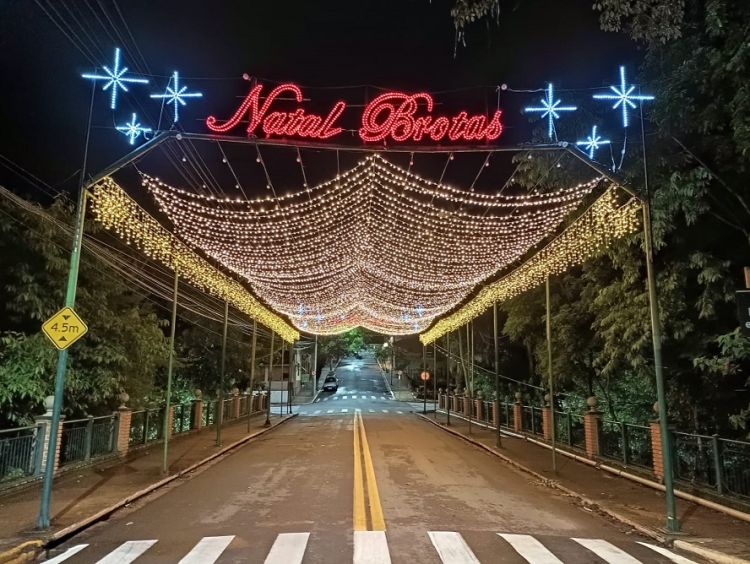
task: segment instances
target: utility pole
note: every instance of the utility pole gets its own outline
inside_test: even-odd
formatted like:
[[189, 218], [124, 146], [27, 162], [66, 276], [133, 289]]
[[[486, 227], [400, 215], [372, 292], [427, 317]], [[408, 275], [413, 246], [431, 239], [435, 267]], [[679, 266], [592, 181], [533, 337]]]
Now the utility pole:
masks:
[[312, 371], [313, 373], [313, 380], [314, 384], [313, 393], [314, 397], [317, 392], [318, 388], [317, 383], [317, 373], [318, 351], [318, 336], [316, 333], [315, 338], [314, 351]]
[[[423, 415], [426, 415], [426, 406], [427, 400], [426, 398], [427, 380], [423, 378]], [[422, 366], [422, 372], [427, 373], [426, 350], [426, 345], [423, 345]]]
[[446, 426], [450, 426], [450, 406], [451, 402], [450, 385], [451, 352], [450, 343], [450, 330], [446, 334], [447, 358], [446, 388]]
[[169, 426], [170, 422], [171, 398], [172, 379], [175, 350], [175, 338], [178, 296], [179, 277], [177, 269], [175, 271], [173, 293], [173, 299], [170, 332], [166, 397], [163, 430], [163, 450], [162, 473], [167, 473], [168, 469], [168, 451], [170, 431]]
[[550, 277], [548, 272], [546, 279], [545, 287], [546, 293], [546, 334], [547, 346], [548, 368], [549, 396], [550, 412], [550, 431], [551, 441], [552, 463], [553, 472], [557, 473], [555, 436], [556, 438], [555, 419], [554, 387], [553, 384], [552, 350], [551, 339], [551, 308], [550, 285]]
[[498, 330], [498, 317], [497, 300], [493, 304], [493, 329], [494, 351], [495, 392], [494, 412], [496, 423], [496, 445], [498, 448], [502, 446], [500, 427], [500, 413], [499, 409], [500, 405], [499, 398], [500, 393], [499, 386], [499, 353]]
[[217, 415], [216, 442], [217, 447], [221, 447], [221, 433], [224, 415], [224, 386], [225, 370], [226, 350], [228, 327], [228, 310], [229, 306], [228, 301], [225, 301], [223, 324], [222, 343], [220, 366], [219, 391], [217, 395], [219, 399], [219, 409]]
[[437, 394], [437, 358], [436, 339], [433, 343], [433, 395], [434, 409], [435, 417], [437, 414], [437, 407], [438, 403]]
[[275, 333], [272, 329], [271, 334], [270, 349], [269, 366], [269, 370], [267, 392], [266, 419], [264, 425], [266, 427], [270, 426], [271, 400], [271, 392], [273, 372], [273, 367], [274, 339]]
[[247, 432], [250, 433], [250, 421], [252, 412], [252, 408], [254, 396], [254, 386], [256, 363], [257, 326], [257, 320], [253, 318], [253, 328], [251, 346], [251, 355], [250, 378], [249, 386], [250, 392], [247, 425]]

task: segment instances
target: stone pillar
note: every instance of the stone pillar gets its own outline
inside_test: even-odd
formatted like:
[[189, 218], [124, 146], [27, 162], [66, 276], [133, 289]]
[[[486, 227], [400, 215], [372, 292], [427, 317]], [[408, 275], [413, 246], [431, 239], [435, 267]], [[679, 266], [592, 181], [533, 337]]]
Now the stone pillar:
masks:
[[552, 421], [551, 408], [549, 405], [545, 405], [542, 409], [542, 417], [543, 435], [545, 440], [552, 440]]
[[654, 420], [650, 422], [650, 428], [652, 451], [652, 455], [653, 471], [659, 482], [662, 482], [664, 477], [663, 456], [661, 437], [661, 428], [658, 420]]
[[523, 416], [521, 398], [522, 397], [521, 392], [516, 392], [515, 397], [516, 399], [513, 405], [513, 423], [514, 431], [521, 433], [523, 430]]
[[192, 413], [191, 429], [196, 430], [200, 430], [203, 425], [203, 401], [200, 397], [193, 400]]
[[116, 439], [116, 451], [121, 456], [125, 456], [129, 450], [130, 434], [132, 415], [132, 410], [123, 404], [118, 409], [118, 431]]
[[232, 404], [232, 418], [235, 419], [239, 418], [240, 414], [240, 404], [239, 389], [235, 387], [232, 392], [233, 393]]
[[[48, 450], [50, 441], [52, 416], [52, 409], [54, 401], [54, 396], [47, 396], [44, 401], [46, 411], [44, 415], [38, 417], [34, 420], [41, 427], [40, 431], [43, 435], [42, 454], [41, 458], [40, 471], [41, 475], [45, 472], [47, 465]], [[65, 416], [61, 414], [58, 428], [56, 446], [53, 464], [55, 473], [59, 467], [61, 446], [63, 433], [63, 424]]]

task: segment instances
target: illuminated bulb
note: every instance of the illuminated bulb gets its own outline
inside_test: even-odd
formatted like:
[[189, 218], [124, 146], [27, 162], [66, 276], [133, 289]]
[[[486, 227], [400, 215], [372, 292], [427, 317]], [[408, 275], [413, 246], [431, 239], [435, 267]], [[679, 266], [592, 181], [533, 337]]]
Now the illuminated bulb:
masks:
[[227, 159], [225, 157], [223, 158], [222, 159], [222, 163], [226, 163], [225, 164], [227, 163]]

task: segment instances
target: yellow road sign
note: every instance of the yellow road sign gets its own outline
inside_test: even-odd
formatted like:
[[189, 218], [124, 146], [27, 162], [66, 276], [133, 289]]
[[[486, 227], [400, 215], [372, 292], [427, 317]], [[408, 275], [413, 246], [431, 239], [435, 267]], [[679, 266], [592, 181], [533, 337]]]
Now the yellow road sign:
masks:
[[45, 334], [59, 350], [65, 349], [82, 337], [88, 330], [88, 328], [81, 318], [69, 307], [64, 307], [47, 320], [43, 325], [42, 329]]

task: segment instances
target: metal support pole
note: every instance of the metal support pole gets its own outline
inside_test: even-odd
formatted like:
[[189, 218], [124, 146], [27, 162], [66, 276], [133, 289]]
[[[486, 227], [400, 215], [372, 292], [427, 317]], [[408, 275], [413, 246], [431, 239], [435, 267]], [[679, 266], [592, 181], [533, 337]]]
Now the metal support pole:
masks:
[[257, 328], [257, 320], [253, 319], [253, 328], [251, 346], [251, 358], [250, 375], [249, 388], [250, 392], [248, 412], [247, 428], [248, 434], [250, 430], [250, 417], [252, 413], [253, 400], [254, 396], [254, 386], [256, 363]]
[[317, 393], [318, 386], [317, 379], [317, 373], [318, 351], [318, 336], [316, 333], [315, 338], [314, 353], [312, 370], [313, 372], [313, 379], [314, 383], [313, 396]]
[[271, 335], [269, 365], [268, 383], [267, 394], [266, 419], [264, 425], [266, 427], [270, 426], [271, 400], [271, 386], [273, 371], [273, 358], [274, 340], [275, 332], [272, 330]]
[[[423, 414], [427, 415], [426, 414], [426, 404], [427, 403], [426, 396], [427, 382], [426, 378], [423, 382]], [[427, 371], [426, 352], [426, 347], [427, 346], [423, 345], [422, 366], [422, 371], [425, 372]]]
[[174, 364], [176, 323], [178, 299], [179, 281], [178, 271], [175, 270], [172, 311], [170, 330], [169, 352], [167, 374], [167, 384], [165, 410], [163, 432], [163, 450], [162, 473], [167, 473], [168, 467], [169, 425], [169, 416], [171, 404], [171, 399], [172, 377]]
[[[49, 510], [57, 447], [59, 423], [60, 423], [68, 354], [68, 348], [59, 351], [56, 372], [50, 434], [40, 504], [40, 508], [36, 524], [39, 529], [47, 529], [50, 525]], [[73, 308], [75, 304], [86, 207], [87, 193], [85, 182], [94, 98], [96, 87], [92, 85], [92, 89], [84, 149], [83, 161], [80, 175], [74, 232], [69, 267], [66, 293], [65, 306]]]
[[[281, 374], [281, 385], [283, 386], [284, 379], [285, 359], [284, 357], [285, 353], [285, 349], [286, 341], [282, 339], [281, 348], [281, 358], [280, 362]], [[281, 400], [279, 403], [279, 416], [281, 417], [283, 416], [284, 404]], [[283, 397], [283, 389], [279, 391], [281, 391]], [[288, 385], [287, 387], [287, 394], [288, 392]]]
[[433, 341], [433, 396], [434, 409], [435, 417], [437, 414], [438, 403], [437, 392], [437, 356], [436, 341]]
[[228, 327], [228, 311], [229, 305], [227, 300], [225, 302], [222, 338], [222, 344], [220, 366], [219, 391], [218, 395], [221, 408], [218, 414], [218, 418], [216, 428], [216, 446], [221, 447], [221, 432], [224, 415], [224, 384], [225, 372], [226, 350]]
[[464, 376], [469, 380], [465, 382], [465, 388], [468, 392], [469, 400], [468, 429], [468, 433], [472, 434], [472, 420], [473, 386], [473, 361], [471, 357], [473, 330], [473, 319], [471, 322], [466, 324], [466, 361], [462, 354], [462, 362], [465, 368]]
[[390, 384], [392, 390], [393, 384], [393, 379], [395, 368], [395, 337], [392, 337], [391, 344], [391, 363]]
[[673, 479], [673, 456], [670, 443], [670, 433], [668, 423], [664, 377], [662, 367], [662, 358], [660, 324], [656, 283], [653, 268], [652, 243], [649, 202], [643, 202], [643, 209], [646, 264], [649, 301], [657, 394], [657, 400], [659, 411], [659, 422], [661, 434], [662, 451], [666, 505], [666, 529], [670, 532], [679, 532], [680, 524], [677, 518]]
[[653, 250], [652, 231], [650, 211], [650, 194], [648, 180], [648, 167], [646, 155], [646, 142], [642, 103], [639, 107], [640, 114], [642, 149], [646, 198], [643, 204], [644, 234], [644, 240], [649, 300], [657, 393], [657, 399], [659, 410], [659, 420], [661, 435], [666, 505], [666, 529], [670, 532], [680, 532], [680, 524], [677, 518], [673, 479], [673, 455], [670, 443], [670, 437], [665, 392], [665, 386], [662, 366], [661, 332], [656, 282], [653, 263]]
[[447, 361], [446, 384], [446, 425], [450, 427], [450, 406], [451, 402], [450, 387], [450, 367], [451, 359], [450, 336], [450, 331], [448, 331], [446, 335], [447, 349]]
[[550, 417], [550, 431], [551, 441], [552, 463], [553, 472], [557, 473], [555, 436], [554, 397], [552, 356], [551, 333], [551, 308], [550, 285], [550, 277], [547, 273], [545, 286], [546, 294], [546, 332], [547, 348], [548, 366]]
[[495, 301], [493, 305], [493, 330], [494, 352], [495, 392], [494, 412], [496, 421], [496, 447], [501, 447], [502, 445], [500, 426], [499, 397], [500, 393], [499, 386], [499, 353], [498, 330], [498, 318], [497, 301]]

